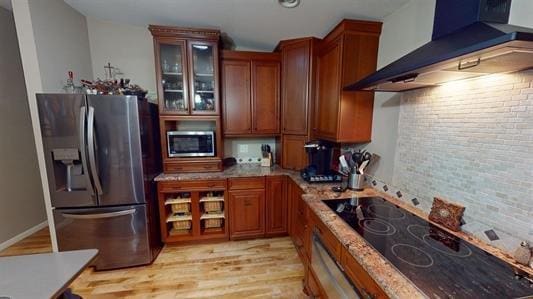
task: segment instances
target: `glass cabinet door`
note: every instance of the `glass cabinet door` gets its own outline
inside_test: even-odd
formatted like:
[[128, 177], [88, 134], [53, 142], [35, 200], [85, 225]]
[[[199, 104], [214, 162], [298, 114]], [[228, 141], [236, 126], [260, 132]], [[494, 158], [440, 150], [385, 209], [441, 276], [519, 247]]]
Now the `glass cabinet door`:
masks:
[[159, 47], [160, 83], [159, 87], [161, 91], [159, 96], [163, 98], [159, 103], [164, 107], [162, 112], [184, 114], [188, 114], [189, 108], [189, 104], [187, 100], [187, 94], [185, 56], [185, 42], [173, 42], [171, 43], [160, 43]]
[[216, 52], [216, 45], [212, 43], [200, 42], [190, 42], [191, 70], [191, 105], [193, 114], [215, 114], [218, 112], [216, 91], [217, 89], [217, 80], [216, 75], [217, 71], [215, 61], [217, 61]]

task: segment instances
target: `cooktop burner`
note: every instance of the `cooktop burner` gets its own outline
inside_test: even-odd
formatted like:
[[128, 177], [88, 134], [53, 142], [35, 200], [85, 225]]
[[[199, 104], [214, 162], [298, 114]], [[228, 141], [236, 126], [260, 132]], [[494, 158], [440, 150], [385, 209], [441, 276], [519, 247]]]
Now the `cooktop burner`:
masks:
[[422, 250], [414, 246], [407, 244], [403, 244], [399, 243], [401, 244], [396, 244], [392, 245], [391, 250], [395, 257], [396, 257], [402, 261], [415, 267], [419, 267], [426, 268], [432, 266], [434, 263], [433, 258], [429, 254]]
[[533, 285], [525, 279], [516, 279], [515, 274], [512, 267], [498, 258], [410, 213], [379, 197], [355, 198], [323, 201], [359, 234], [430, 298], [516, 298], [533, 296]]
[[360, 220], [359, 221], [359, 226], [360, 226], [367, 232], [379, 235], [392, 235], [396, 233], [396, 228], [389, 223], [383, 220], [376, 218], [364, 218]]

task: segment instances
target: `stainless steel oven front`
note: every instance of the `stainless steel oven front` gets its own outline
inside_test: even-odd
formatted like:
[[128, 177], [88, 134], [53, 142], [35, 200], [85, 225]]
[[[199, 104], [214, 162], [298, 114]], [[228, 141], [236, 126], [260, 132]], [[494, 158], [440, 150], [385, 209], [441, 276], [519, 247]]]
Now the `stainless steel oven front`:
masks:
[[167, 149], [169, 157], [210, 157], [215, 156], [215, 135], [213, 131], [167, 131]]

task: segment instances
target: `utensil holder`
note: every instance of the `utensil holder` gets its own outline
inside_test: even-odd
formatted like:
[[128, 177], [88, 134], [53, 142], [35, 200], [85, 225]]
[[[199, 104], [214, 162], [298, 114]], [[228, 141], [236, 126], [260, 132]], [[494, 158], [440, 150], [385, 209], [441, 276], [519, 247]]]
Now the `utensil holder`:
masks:
[[348, 188], [352, 190], [358, 191], [362, 191], [364, 188], [364, 175], [362, 174], [358, 174], [350, 173], [348, 179]]

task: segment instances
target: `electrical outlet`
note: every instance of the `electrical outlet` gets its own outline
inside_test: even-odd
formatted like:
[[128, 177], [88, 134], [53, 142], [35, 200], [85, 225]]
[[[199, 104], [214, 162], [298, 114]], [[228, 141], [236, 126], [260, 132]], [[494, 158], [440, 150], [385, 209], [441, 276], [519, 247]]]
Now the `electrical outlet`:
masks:
[[242, 144], [240, 145], [239, 146], [239, 153], [248, 153], [249, 149], [248, 145], [246, 144]]

